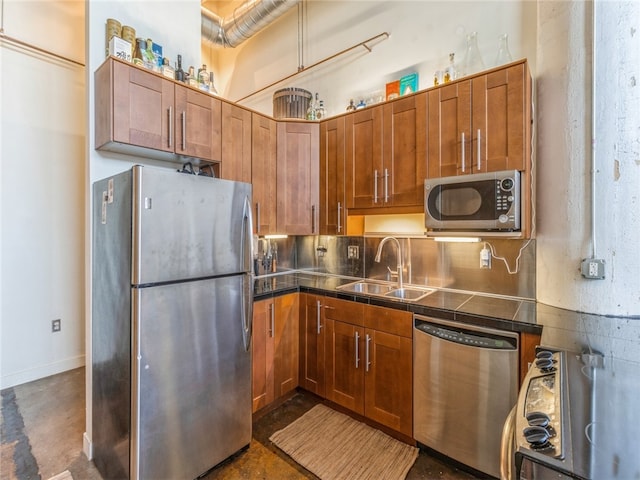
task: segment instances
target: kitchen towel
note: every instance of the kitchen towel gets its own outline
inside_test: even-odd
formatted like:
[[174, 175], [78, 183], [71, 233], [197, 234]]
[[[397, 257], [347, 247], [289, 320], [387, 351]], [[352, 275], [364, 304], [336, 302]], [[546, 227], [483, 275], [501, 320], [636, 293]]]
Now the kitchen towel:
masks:
[[380, 431], [333, 410], [320, 403], [286, 427], [274, 433], [269, 439], [299, 464], [323, 480], [364, 480], [368, 479], [383, 480], [403, 480], [418, 456], [418, 449], [397, 440]]

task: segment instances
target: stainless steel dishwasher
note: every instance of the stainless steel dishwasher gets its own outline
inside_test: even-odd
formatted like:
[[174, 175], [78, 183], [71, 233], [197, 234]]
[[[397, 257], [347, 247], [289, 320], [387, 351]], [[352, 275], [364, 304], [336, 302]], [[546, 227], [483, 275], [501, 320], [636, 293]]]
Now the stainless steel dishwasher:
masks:
[[518, 376], [518, 334], [418, 315], [414, 315], [414, 437], [421, 444], [474, 469], [497, 478], [500, 476], [500, 444], [503, 424], [517, 400]]

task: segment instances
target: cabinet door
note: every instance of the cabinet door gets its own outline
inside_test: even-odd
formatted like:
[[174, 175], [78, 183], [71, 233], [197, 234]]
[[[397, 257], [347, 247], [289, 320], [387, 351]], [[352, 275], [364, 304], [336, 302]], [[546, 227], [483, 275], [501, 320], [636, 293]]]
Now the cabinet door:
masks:
[[252, 411], [254, 412], [264, 407], [274, 401], [274, 324], [275, 318], [274, 303], [272, 299], [259, 301], [254, 303], [253, 318], [252, 351]]
[[346, 116], [345, 120], [346, 140], [346, 196], [347, 208], [367, 208], [382, 206], [381, 188], [382, 184], [382, 105], [365, 109]]
[[190, 156], [213, 161], [220, 161], [221, 157], [221, 101], [213, 96], [179, 85], [175, 85], [175, 152], [180, 155]]
[[526, 114], [528, 110], [528, 95], [525, 95], [527, 78], [525, 64], [523, 63], [486, 74], [473, 79], [473, 116], [472, 120], [473, 132], [473, 163], [474, 171], [525, 170], [525, 161], [528, 148], [528, 131], [530, 120]]
[[337, 118], [322, 122], [320, 128], [320, 234], [327, 235], [344, 235], [346, 215], [345, 202], [345, 117], [337, 117]]
[[318, 234], [319, 174], [319, 125], [315, 123], [279, 122], [277, 126], [277, 207], [276, 212], [278, 233], [298, 235]]
[[471, 173], [471, 80], [458, 82], [433, 89], [428, 92], [428, 143], [427, 174], [428, 178], [436, 178]]
[[252, 175], [251, 169], [252, 163], [252, 150], [251, 146], [252, 130], [251, 124], [252, 118], [251, 111], [222, 101], [222, 146], [221, 169], [221, 178], [237, 181], [251, 183]]
[[365, 334], [365, 416], [381, 424], [412, 437], [413, 428], [412, 407], [412, 339], [371, 329], [366, 329]]
[[326, 320], [327, 329], [326, 344], [326, 361], [325, 365], [326, 379], [326, 398], [359, 414], [364, 414], [364, 380], [363, 329], [350, 324], [332, 320]]
[[325, 337], [325, 321], [322, 311], [322, 297], [306, 294], [300, 295], [300, 364], [299, 373], [300, 377], [299, 384], [305, 389], [322, 397], [325, 395], [324, 369]]
[[97, 114], [104, 113], [113, 113], [112, 121], [102, 121], [99, 115], [96, 121], [96, 148], [109, 141], [170, 152], [174, 151], [172, 116], [175, 117], [174, 106], [174, 83], [159, 76], [112, 60], [113, 83], [111, 87], [100, 86], [102, 91], [109, 91], [113, 97], [112, 106], [96, 105]]
[[255, 233], [259, 235], [271, 234], [276, 232], [276, 148], [277, 138], [276, 121], [265, 116], [253, 112], [252, 123], [252, 171], [253, 200], [255, 209], [254, 216]]
[[299, 310], [298, 293], [275, 297], [274, 342], [274, 393], [276, 399], [295, 389], [298, 385], [299, 349], [299, 328], [298, 316]]
[[403, 206], [410, 206], [423, 205], [424, 187], [427, 163], [426, 155], [427, 139], [427, 94], [423, 93], [404, 98], [385, 104], [383, 112], [383, 157], [384, 161], [383, 170], [382, 200], [384, 205]]

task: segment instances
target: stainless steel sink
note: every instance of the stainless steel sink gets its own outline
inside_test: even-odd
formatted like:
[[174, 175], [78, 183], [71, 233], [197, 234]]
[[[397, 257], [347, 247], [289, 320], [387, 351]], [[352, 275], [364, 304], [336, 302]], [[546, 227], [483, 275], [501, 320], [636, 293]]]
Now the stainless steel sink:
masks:
[[337, 287], [338, 290], [349, 292], [358, 293], [389, 298], [403, 299], [409, 301], [417, 301], [435, 291], [435, 289], [410, 287], [398, 288], [396, 283], [388, 283], [368, 281], [358, 281]]
[[390, 297], [402, 299], [406, 300], [417, 301], [435, 291], [432, 289], [405, 288], [404, 288], [398, 288], [390, 291], [383, 296]]
[[337, 287], [338, 290], [374, 295], [383, 295], [387, 293], [391, 290], [391, 286], [387, 284], [363, 281], [356, 282]]

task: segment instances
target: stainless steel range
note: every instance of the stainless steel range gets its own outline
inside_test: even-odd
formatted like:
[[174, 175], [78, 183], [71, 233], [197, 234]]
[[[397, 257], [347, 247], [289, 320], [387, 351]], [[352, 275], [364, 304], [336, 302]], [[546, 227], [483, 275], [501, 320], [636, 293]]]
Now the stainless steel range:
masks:
[[[594, 357], [587, 355], [578, 355], [562, 351], [554, 352], [539, 348], [535, 361], [524, 380], [511, 422], [515, 444], [515, 478], [523, 480], [544, 479], [592, 479], [591, 453], [592, 443], [590, 432], [593, 426], [592, 419], [593, 373], [592, 368], [584, 363], [583, 358], [589, 359]], [[503, 477], [514, 477], [504, 474], [503, 468]]]

